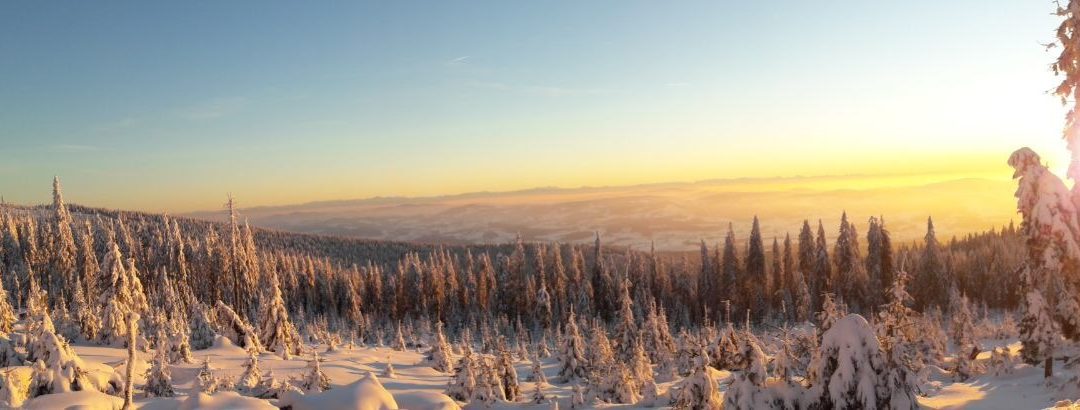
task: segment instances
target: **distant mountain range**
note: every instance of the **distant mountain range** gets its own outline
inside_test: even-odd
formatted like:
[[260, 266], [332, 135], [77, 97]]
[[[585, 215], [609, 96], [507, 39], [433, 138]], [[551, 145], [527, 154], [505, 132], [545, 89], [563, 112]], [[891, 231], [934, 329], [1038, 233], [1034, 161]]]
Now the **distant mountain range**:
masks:
[[[841, 213], [847, 211], [849, 218], [861, 231], [870, 215], [883, 215], [896, 244], [919, 239], [925, 234], [926, 218], [933, 215], [939, 238], [1000, 227], [1015, 218], [1014, 181], [976, 178], [938, 179], [913, 176], [836, 176], [714, 180], [613, 187], [541, 188], [509, 192], [483, 192], [431, 197], [393, 197], [315, 202], [302, 204], [241, 209], [242, 217], [257, 226], [288, 231], [375, 239], [458, 244], [508, 242], [519, 234], [526, 240], [570, 242], [590, 241], [595, 232], [600, 232], [606, 244], [647, 248], [653, 243], [662, 250], [685, 250], [697, 248], [702, 238], [712, 245], [721, 240], [731, 222], [739, 239], [747, 237], [753, 216], [760, 216], [764, 237], [781, 239], [786, 232], [796, 236], [804, 218], [810, 220], [816, 232], [817, 221], [821, 219], [829, 236], [836, 234]], [[217, 221], [225, 218], [224, 210], [196, 212], [188, 215]]]

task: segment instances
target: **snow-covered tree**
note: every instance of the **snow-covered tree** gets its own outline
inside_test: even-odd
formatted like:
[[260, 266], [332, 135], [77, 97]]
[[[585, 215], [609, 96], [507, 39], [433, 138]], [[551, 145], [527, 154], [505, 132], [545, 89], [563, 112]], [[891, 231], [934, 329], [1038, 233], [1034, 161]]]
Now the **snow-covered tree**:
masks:
[[452, 370], [452, 361], [450, 345], [447, 341], [443, 330], [444, 326], [442, 321], [436, 322], [435, 339], [425, 359], [436, 371], [443, 372], [448, 372]]
[[167, 342], [159, 340], [155, 355], [150, 367], [147, 371], [146, 376], [146, 383], [144, 390], [149, 397], [171, 397], [175, 395], [172, 383], [171, 371], [169, 363]]
[[206, 307], [199, 303], [191, 305], [192, 310], [190, 332], [190, 348], [193, 350], [201, 350], [209, 348], [213, 345], [215, 333], [211, 324], [211, 320], [208, 316], [208, 312]]
[[1057, 324], [1052, 318], [1052, 313], [1041, 292], [1038, 288], [1030, 287], [1025, 296], [1025, 302], [1023, 306], [1023, 317], [1020, 323], [1021, 357], [1030, 364], [1034, 364], [1040, 361], [1044, 361], [1044, 375], [1049, 378], [1052, 374], [1053, 360], [1053, 353], [1058, 344], [1059, 332]]
[[878, 340], [873, 329], [861, 315], [852, 314], [834, 322], [830, 329], [823, 334], [821, 344], [810, 368], [810, 378], [813, 384], [807, 393], [808, 397], [815, 398], [813, 408], [862, 409], [887, 407], [888, 400], [896, 396], [896, 392], [890, 391], [895, 387], [887, 384], [885, 376], [885, 364]]
[[520, 398], [521, 394], [517, 373], [514, 367], [512, 358], [508, 351], [502, 350], [496, 358], [495, 368], [495, 372], [498, 376], [501, 383], [500, 387], [503, 392], [504, 399], [511, 402], [515, 402]]
[[922, 367], [917, 344], [922, 336], [914, 317], [916, 313], [908, 306], [913, 302], [906, 290], [906, 284], [909, 278], [906, 272], [902, 269], [895, 275], [893, 283], [886, 294], [887, 303], [881, 308], [876, 330], [881, 345], [886, 373], [884, 382], [888, 387], [890, 394], [888, 401], [890, 409], [907, 409], [918, 408], [915, 394], [917, 381], [916, 374]]
[[284, 303], [276, 271], [271, 271], [269, 304], [263, 309], [260, 321], [259, 338], [264, 347], [281, 355], [283, 359], [288, 360], [294, 355], [301, 355], [301, 344], [299, 335], [289, 318], [288, 312]]
[[25, 389], [19, 384], [18, 377], [12, 369], [0, 375], [0, 406], [7, 408], [21, 408], [27, 397]]
[[115, 242], [111, 242], [103, 260], [101, 268], [103, 284], [99, 300], [102, 306], [102, 327], [100, 336], [102, 343], [118, 345], [125, 343], [127, 339], [127, 318], [129, 313], [137, 312], [136, 290], [122, 256], [119, 247]]
[[477, 387], [477, 365], [476, 358], [471, 348], [468, 344], [463, 344], [463, 356], [458, 362], [450, 381], [448, 387], [446, 394], [453, 399], [461, 401], [470, 401]]
[[723, 402], [716, 380], [711, 376], [708, 365], [709, 359], [706, 351], [701, 350], [694, 360], [694, 369], [691, 375], [686, 378], [680, 383], [677, 393], [673, 394], [672, 401], [675, 408], [697, 410], [714, 410], [722, 408]]
[[86, 377], [87, 373], [82, 361], [68, 343], [51, 331], [44, 331], [31, 346], [34, 350], [29, 352], [36, 362], [32, 368], [32, 376], [29, 388], [29, 398], [47, 394], [86, 390], [94, 387]]
[[248, 360], [243, 366], [244, 370], [239, 377], [236, 383], [236, 386], [239, 391], [249, 393], [257, 391], [258, 387], [263, 381], [262, 373], [259, 364], [258, 354], [254, 352], [248, 351]]
[[328, 390], [331, 388], [329, 377], [322, 371], [319, 357], [317, 352], [314, 352], [312, 359], [308, 362], [307, 371], [299, 383], [299, 387], [306, 392], [311, 393], [316, 393]]
[[[264, 350], [254, 329], [239, 315], [231, 308], [220, 300], [218, 300], [215, 307], [215, 313], [217, 328], [222, 335], [228, 338], [236, 345], [247, 350], [251, 350], [257, 352], [261, 352]], [[289, 346], [286, 344], [278, 344], [281, 346]]]
[[196, 376], [194, 387], [199, 392], [210, 395], [214, 394], [218, 389], [218, 378], [214, 375], [209, 356], [206, 356]]
[[392, 363], [391, 357], [388, 353], [386, 361], [386, 365], [383, 372], [382, 377], [392, 379], [397, 378], [396, 373]]
[[403, 351], [407, 350], [407, 347], [404, 336], [400, 320], [397, 324], [395, 332], [393, 349], [399, 351]]
[[560, 347], [558, 356], [559, 360], [559, 375], [563, 383], [567, 383], [584, 378], [586, 377], [589, 363], [585, 356], [585, 343], [579, 331], [573, 309], [571, 308], [568, 318], [564, 325], [565, 329], [564, 332], [563, 343]]
[[124, 385], [123, 394], [124, 392], [124, 401], [123, 406], [124, 410], [132, 409], [134, 397], [134, 381], [137, 356], [136, 355], [137, 335], [139, 318], [139, 314], [134, 312], [128, 312], [127, 321], [128, 329], [126, 333], [128, 338], [127, 344], [127, 356], [125, 364]]
[[741, 344], [738, 355], [741, 359], [740, 369], [734, 373], [733, 380], [724, 397], [724, 409], [743, 409], [776, 408], [780, 407], [774, 405], [775, 397], [765, 386], [768, 376], [766, 369], [766, 357], [759, 344], [752, 334], [747, 333], [744, 337], [740, 338]]

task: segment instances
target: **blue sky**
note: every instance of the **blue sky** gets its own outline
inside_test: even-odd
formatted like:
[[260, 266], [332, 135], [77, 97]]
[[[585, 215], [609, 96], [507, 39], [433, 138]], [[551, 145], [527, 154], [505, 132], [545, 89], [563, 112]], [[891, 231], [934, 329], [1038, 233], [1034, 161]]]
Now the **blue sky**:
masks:
[[269, 2], [0, 2], [0, 191], [10, 202], [47, 202], [51, 176], [62, 175], [71, 202], [113, 207], [179, 211], [218, 207], [230, 191], [247, 206], [388, 195], [421, 195], [548, 186], [623, 184], [732, 177], [861, 173], [996, 172], [1013, 148], [1030, 144], [1056, 164], [1064, 155], [1059, 104], [1045, 93], [1055, 81], [1047, 67], [1054, 56], [1039, 45], [1053, 39], [1053, 3], [1024, 1], [635, 2]]

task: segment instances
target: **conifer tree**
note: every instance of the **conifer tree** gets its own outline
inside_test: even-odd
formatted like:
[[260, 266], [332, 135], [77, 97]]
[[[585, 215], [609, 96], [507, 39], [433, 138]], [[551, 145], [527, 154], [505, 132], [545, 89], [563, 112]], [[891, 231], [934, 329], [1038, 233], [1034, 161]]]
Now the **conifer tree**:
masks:
[[155, 355], [150, 367], [147, 371], [146, 378], [147, 381], [144, 389], [147, 395], [151, 397], [173, 397], [175, 394], [172, 384], [171, 374], [166, 343], [159, 339]]
[[248, 351], [248, 360], [243, 366], [244, 370], [237, 381], [237, 388], [243, 392], [254, 392], [262, 382], [262, 373], [258, 361], [258, 355], [254, 352]]
[[510, 353], [508, 351], [502, 350], [496, 359], [495, 372], [498, 376], [501, 382], [501, 387], [505, 400], [512, 402], [518, 401], [520, 394], [520, 388], [517, 373], [513, 365]]
[[450, 346], [445, 337], [443, 330], [444, 324], [440, 320], [436, 325], [435, 339], [427, 355], [426, 359], [436, 371], [443, 372], [448, 372], [452, 370]]
[[218, 389], [218, 380], [215, 376], [212, 369], [209, 356], [206, 356], [200, 369], [196, 376], [195, 383], [195, 387], [198, 392], [210, 395], [214, 394]]
[[573, 309], [571, 308], [568, 318], [564, 325], [565, 329], [565, 333], [563, 343], [560, 347], [559, 356], [559, 375], [564, 384], [587, 377], [588, 362], [585, 356], [585, 343], [580, 334], [576, 321]]
[[446, 395], [454, 399], [460, 401], [467, 401], [471, 400], [477, 387], [477, 367], [476, 358], [470, 346], [467, 343], [463, 345], [463, 356], [458, 362], [448, 387]]
[[269, 305], [264, 309], [260, 323], [259, 339], [261, 340], [262, 346], [281, 355], [284, 360], [289, 360], [292, 356], [301, 354], [301, 344], [299, 336], [289, 317], [282, 295], [276, 271], [271, 271]]
[[301, 381], [300, 388], [309, 393], [318, 393], [331, 389], [329, 377], [322, 371], [319, 357], [317, 352], [313, 352], [312, 358], [308, 363], [307, 368], [307, 372]]

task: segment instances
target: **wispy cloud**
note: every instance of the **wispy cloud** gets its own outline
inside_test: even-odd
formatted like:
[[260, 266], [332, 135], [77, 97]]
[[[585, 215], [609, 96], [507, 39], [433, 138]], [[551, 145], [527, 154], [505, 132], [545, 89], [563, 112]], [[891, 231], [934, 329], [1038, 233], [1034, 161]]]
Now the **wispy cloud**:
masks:
[[464, 65], [468, 64], [468, 60], [470, 59], [470, 56], [464, 55], [445, 61], [444, 65], [445, 64], [449, 66], [457, 66]]
[[178, 113], [180, 117], [191, 120], [206, 120], [219, 118], [234, 114], [241, 111], [249, 105], [249, 100], [244, 97], [226, 97], [209, 100], [181, 109]]
[[506, 92], [530, 96], [551, 97], [557, 97], [606, 94], [610, 93], [610, 90], [594, 88], [580, 88], [556, 86], [536, 85], [519, 85], [496, 82], [471, 82], [466, 85], [475, 88], [479, 88]]

